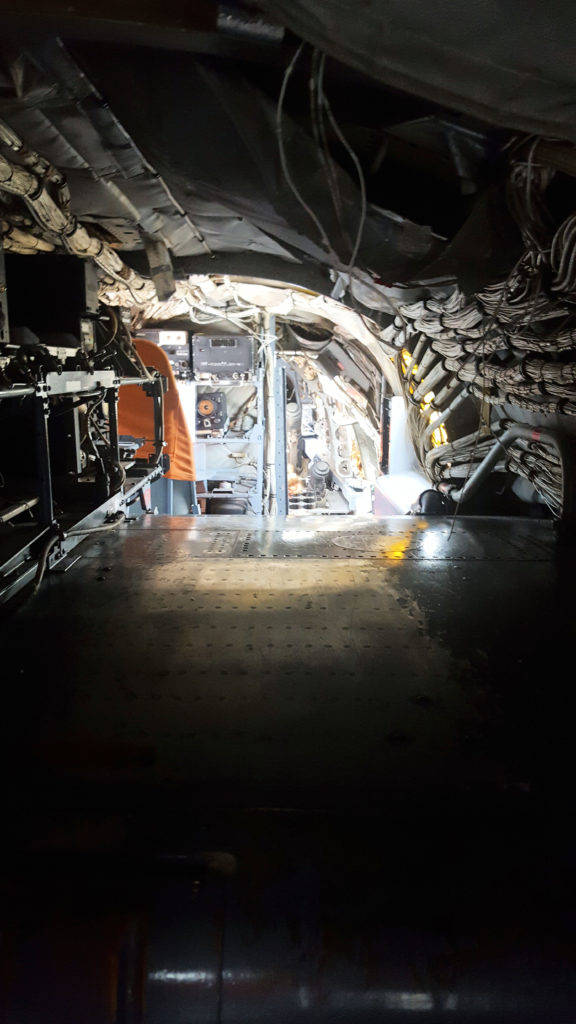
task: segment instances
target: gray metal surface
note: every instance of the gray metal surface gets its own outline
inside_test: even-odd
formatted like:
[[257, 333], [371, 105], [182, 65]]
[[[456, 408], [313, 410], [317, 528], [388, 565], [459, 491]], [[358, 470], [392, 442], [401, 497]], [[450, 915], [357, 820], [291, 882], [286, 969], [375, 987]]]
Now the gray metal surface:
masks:
[[113, 1024], [255, 1024], [350, 1024], [413, 1020], [566, 1024], [576, 999], [573, 964], [573, 728], [569, 710], [574, 553], [558, 541], [549, 523], [460, 519], [453, 528], [443, 520], [331, 517], [290, 520], [144, 517], [114, 532], [94, 535], [65, 575], [48, 574], [39, 596], [3, 625], [2, 803], [4, 820], [3, 931], [11, 958], [7, 981], [8, 1024]]
[[[488, 561], [552, 561], [555, 549], [555, 534], [553, 523], [518, 519], [468, 518], [460, 520], [454, 526], [451, 519], [398, 517], [379, 519], [369, 516], [339, 516], [311, 515], [304, 518], [237, 517], [233, 516], [196, 518], [155, 516], [130, 524], [126, 531], [132, 535], [144, 533], [138, 541], [143, 560], [159, 561], [221, 554], [252, 558], [336, 559], [365, 558], [388, 562], [409, 561], [430, 562]], [[115, 542], [118, 553], [125, 546], [125, 533], [118, 533]], [[95, 557], [96, 551], [86, 551], [86, 557]], [[182, 531], [186, 534], [185, 542], [179, 535]], [[151, 531], [161, 536], [148, 537]]]
[[[244, 438], [198, 436], [196, 430], [196, 409], [199, 395], [211, 386], [205, 381], [189, 380], [185, 386], [190, 389], [190, 395], [187, 399], [191, 413], [189, 421], [195, 456], [196, 476], [199, 485], [197, 493], [199, 497], [211, 497], [208, 482], [230, 481], [233, 491], [222, 496], [226, 498], [233, 496], [248, 499], [251, 513], [259, 516], [262, 512], [264, 473], [264, 370], [259, 368], [250, 384], [256, 388], [257, 421]], [[237, 445], [250, 454], [255, 470], [253, 486], [249, 491], [237, 486], [236, 479], [246, 474], [246, 465], [237, 466], [230, 458], [230, 453]], [[248, 382], [218, 382], [218, 388], [227, 394]], [[210, 500], [217, 500], [217, 494]]]
[[[8, 344], [9, 340], [9, 330], [8, 315], [5, 264], [3, 245], [0, 242], [0, 343]], [[0, 391], [0, 397], [2, 392]]]
[[277, 510], [279, 515], [284, 516], [288, 514], [287, 456], [287, 435], [286, 392], [286, 363], [281, 359], [277, 359], [274, 368], [275, 412], [275, 481]]
[[[4, 718], [7, 744], [14, 749], [14, 723], [26, 711], [25, 741], [15, 755], [27, 775], [31, 745], [43, 766], [39, 787], [58, 785], [72, 773], [78, 781], [98, 779], [99, 753], [76, 761], [79, 735], [97, 752], [118, 744], [128, 752], [128, 768], [110, 767], [110, 780], [164, 790], [189, 786], [200, 800], [240, 806], [324, 806], [345, 801], [371, 803], [409, 793], [461, 793], [469, 786], [529, 786], [541, 768], [543, 709], [538, 712], [548, 621], [556, 625], [557, 651], [562, 645], [550, 526], [526, 521], [460, 521], [451, 536], [449, 522], [402, 519], [379, 521], [339, 517], [250, 522], [244, 517], [177, 519], [149, 516], [85, 545], [82, 559], [63, 577], [47, 579], [41, 595], [13, 619], [3, 641], [9, 668], [5, 674], [12, 714]], [[51, 764], [50, 743], [55, 739], [65, 753]], [[46, 695], [46, 671], [61, 666]]]

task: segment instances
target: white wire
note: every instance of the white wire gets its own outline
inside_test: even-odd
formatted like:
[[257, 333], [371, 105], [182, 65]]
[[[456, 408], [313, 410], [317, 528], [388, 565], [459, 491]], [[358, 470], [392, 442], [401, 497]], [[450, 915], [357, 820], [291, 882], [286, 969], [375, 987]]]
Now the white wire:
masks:
[[332, 128], [354, 164], [358, 176], [361, 200], [361, 209], [359, 222], [354, 245], [347, 270], [349, 278], [349, 287], [351, 291], [350, 279], [358, 254], [365, 226], [367, 214], [367, 205], [366, 186], [364, 174], [359, 158], [343, 134], [334, 116], [330, 105], [321, 85], [321, 100], [328, 116]]
[[285, 149], [283, 133], [283, 114], [284, 102], [288, 84], [296, 64], [304, 49], [306, 43], [302, 41], [285, 72], [279, 96], [276, 113], [276, 131], [280, 160], [285, 180], [296, 199], [318, 229], [324, 246], [330, 256], [337, 259], [337, 255], [333, 250], [327, 234], [319, 218], [304, 198], [294, 182], [289, 169]]

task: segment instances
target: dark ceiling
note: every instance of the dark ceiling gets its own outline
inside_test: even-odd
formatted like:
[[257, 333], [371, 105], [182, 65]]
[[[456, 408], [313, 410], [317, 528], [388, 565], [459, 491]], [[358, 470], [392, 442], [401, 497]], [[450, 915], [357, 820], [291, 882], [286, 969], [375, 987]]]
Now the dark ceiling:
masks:
[[[105, 3], [26, 0], [3, 5], [3, 70], [0, 82], [0, 115], [14, 125], [27, 143], [66, 171], [77, 216], [103, 226], [136, 264], [143, 230], [153, 234], [161, 221], [178, 270], [187, 272], [226, 271], [286, 279], [330, 290], [329, 270], [346, 270], [353, 256], [357, 268], [388, 284], [456, 275], [469, 292], [505, 274], [518, 253], [519, 236], [506, 207], [507, 147], [519, 128], [541, 127], [547, 111], [559, 137], [570, 137], [557, 119], [572, 108], [561, 100], [572, 73], [567, 42], [558, 49], [558, 27], [537, 39], [541, 15], [514, 23], [486, 8], [447, 0], [431, 19], [425, 5], [404, 6], [371, 0], [355, 5], [329, 0], [247, 3]], [[507, 0], [506, 8], [514, 15], [518, 5]], [[516, 73], [514, 90], [505, 76]], [[548, 102], [556, 82], [555, 104]], [[281, 117], [277, 109], [284, 84]]]

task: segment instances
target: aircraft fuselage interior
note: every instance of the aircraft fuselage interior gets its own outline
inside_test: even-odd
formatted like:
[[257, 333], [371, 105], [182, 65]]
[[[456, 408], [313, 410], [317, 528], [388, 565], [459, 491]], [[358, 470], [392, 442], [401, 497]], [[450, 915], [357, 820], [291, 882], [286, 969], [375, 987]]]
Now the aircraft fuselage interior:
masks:
[[119, 1], [9, 0], [0, 9], [0, 589], [3, 841], [0, 924], [0, 1024], [382, 1024], [386, 1022], [568, 1024], [576, 1007], [573, 741], [569, 705], [576, 546], [576, 23], [563, 5], [366, 2], [331, 0]]

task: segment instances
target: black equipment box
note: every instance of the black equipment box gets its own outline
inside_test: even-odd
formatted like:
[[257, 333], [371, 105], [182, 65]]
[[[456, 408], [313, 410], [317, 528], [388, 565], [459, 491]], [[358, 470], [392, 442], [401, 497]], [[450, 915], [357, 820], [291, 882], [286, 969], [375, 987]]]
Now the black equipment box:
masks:
[[171, 331], [155, 329], [138, 331], [138, 337], [151, 341], [163, 349], [169, 360], [175, 377], [179, 379], [189, 379], [191, 375], [190, 360], [190, 343], [188, 333], [184, 331]]
[[196, 411], [196, 434], [201, 435], [211, 435], [225, 430], [228, 418], [226, 396], [224, 392], [218, 391], [202, 393], [197, 394]]
[[87, 336], [86, 323], [97, 316], [99, 310], [98, 289], [98, 270], [92, 260], [83, 260], [71, 255], [51, 254], [25, 260], [20, 254], [6, 253], [4, 272], [10, 329], [27, 328], [45, 345], [76, 349]]
[[233, 381], [253, 379], [255, 368], [255, 346], [253, 337], [242, 335], [197, 335], [192, 336], [192, 360], [195, 379], [210, 378]]

